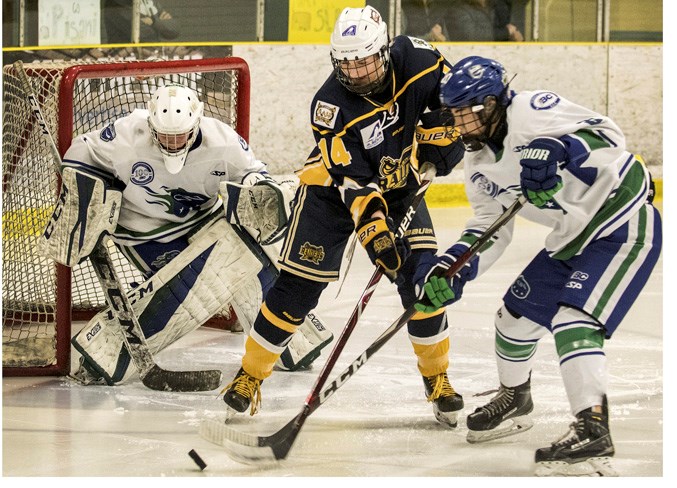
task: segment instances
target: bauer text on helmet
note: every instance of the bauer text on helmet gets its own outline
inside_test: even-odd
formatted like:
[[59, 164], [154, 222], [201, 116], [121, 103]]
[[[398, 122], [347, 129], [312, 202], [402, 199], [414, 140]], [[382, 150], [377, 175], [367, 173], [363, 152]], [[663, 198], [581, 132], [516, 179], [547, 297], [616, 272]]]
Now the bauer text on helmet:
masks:
[[380, 92], [387, 85], [386, 81], [389, 73], [389, 42], [387, 26], [378, 11], [369, 6], [362, 8], [347, 8], [340, 14], [331, 37], [331, 58], [338, 79], [348, 90], [361, 96], [365, 96]]
[[485, 143], [496, 131], [497, 127], [504, 117], [506, 107], [510, 102], [510, 96], [505, 69], [501, 64], [491, 59], [475, 56], [470, 56], [459, 61], [446, 76], [442, 79], [440, 87], [440, 98], [442, 106], [448, 116], [447, 125], [453, 125], [459, 132], [467, 151], [476, 151], [484, 147]]
[[149, 116], [148, 121], [153, 140], [162, 153], [167, 171], [173, 174], [177, 173], [183, 168], [189, 151], [198, 136], [199, 123], [203, 112], [203, 104], [193, 90], [184, 86], [172, 84], [158, 88], [152, 96], [148, 103]]

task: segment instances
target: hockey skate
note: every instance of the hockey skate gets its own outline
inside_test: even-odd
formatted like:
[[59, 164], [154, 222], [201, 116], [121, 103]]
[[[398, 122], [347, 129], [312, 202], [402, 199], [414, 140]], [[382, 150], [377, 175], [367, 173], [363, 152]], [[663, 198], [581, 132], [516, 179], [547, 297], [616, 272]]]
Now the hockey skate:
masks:
[[467, 436], [467, 443], [480, 443], [524, 432], [533, 426], [533, 422], [528, 415], [533, 409], [533, 404], [530, 393], [530, 377], [526, 382], [515, 387], [509, 387], [501, 386], [496, 396], [487, 404], [478, 408], [467, 417], [466, 423], [469, 430]]
[[251, 405], [250, 412], [252, 416], [257, 413], [261, 403], [261, 397], [260, 386], [263, 381], [253, 377], [246, 373], [243, 368], [240, 368], [232, 382], [227, 385], [222, 391], [224, 395], [223, 399], [226, 404], [227, 410], [226, 421], [238, 413], [244, 412]]
[[607, 400], [605, 395], [603, 402], [602, 413], [596, 413], [590, 408], [584, 410], [576, 415], [576, 421], [570, 425], [570, 430], [564, 436], [549, 447], [538, 449], [535, 454], [536, 469], [535, 476], [619, 476], [611, 465], [610, 461], [615, 452], [609, 429]]
[[450, 383], [446, 372], [434, 376], [428, 377], [423, 377], [427, 399], [428, 401], [433, 403], [433, 409], [436, 419], [442, 424], [454, 428], [457, 426], [457, 421], [458, 413], [463, 409], [464, 405], [462, 396], [455, 392]]

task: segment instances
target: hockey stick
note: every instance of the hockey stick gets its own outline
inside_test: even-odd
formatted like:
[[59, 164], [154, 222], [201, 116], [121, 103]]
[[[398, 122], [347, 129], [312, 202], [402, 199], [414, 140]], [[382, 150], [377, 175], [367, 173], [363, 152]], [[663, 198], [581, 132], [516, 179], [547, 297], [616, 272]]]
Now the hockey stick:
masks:
[[[407, 323], [416, 312], [413, 304], [391, 325], [360, 355], [325, 388], [321, 390], [322, 384], [319, 378], [309, 395], [301, 412], [278, 431], [268, 436], [259, 436], [236, 431], [225, 424], [211, 420], [203, 421], [199, 433], [208, 440], [224, 447], [229, 456], [235, 460], [246, 463], [265, 462], [285, 459], [288, 454], [306, 419], [354, 375], [368, 360], [375, 353]], [[527, 200], [521, 195], [451, 266], [445, 273], [446, 278], [453, 276], [489, 242], [497, 231], [511, 220], [519, 211]]]
[[[220, 385], [222, 373], [218, 370], [190, 371], [172, 371], [164, 370], [155, 363], [137, 318], [134, 313], [129, 299], [123, 289], [105, 245], [102, 240], [95, 248], [89, 258], [102, 287], [108, 304], [120, 328], [126, 347], [144, 385], [153, 390], [170, 391], [203, 391], [214, 390]], [[56, 173], [60, 174], [61, 156], [43, 114], [40, 104], [27, 76], [22, 61], [16, 61], [13, 66], [22, 82], [27, 99], [40, 127], [40, 132], [51, 153]]]

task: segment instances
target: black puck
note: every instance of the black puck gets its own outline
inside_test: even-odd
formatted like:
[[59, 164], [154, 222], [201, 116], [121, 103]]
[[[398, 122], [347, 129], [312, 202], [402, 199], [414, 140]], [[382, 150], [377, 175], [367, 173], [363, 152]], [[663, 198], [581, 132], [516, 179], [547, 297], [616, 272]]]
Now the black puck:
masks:
[[200, 470], [204, 470], [207, 466], [203, 459], [202, 459], [194, 449], [191, 449], [188, 453], [189, 455], [200, 469]]

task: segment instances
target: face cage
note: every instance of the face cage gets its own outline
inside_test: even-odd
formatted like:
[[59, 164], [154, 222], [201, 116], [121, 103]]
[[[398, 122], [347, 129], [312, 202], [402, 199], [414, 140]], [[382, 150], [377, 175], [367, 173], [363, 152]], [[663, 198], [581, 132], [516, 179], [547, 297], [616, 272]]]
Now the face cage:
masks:
[[[153, 140], [153, 141], [163, 155], [173, 157], [179, 157], [187, 153], [195, 141], [197, 134], [197, 124], [187, 132], [183, 132], [179, 134], [171, 134], [158, 132], [149, 121], [149, 125]], [[170, 149], [160, 142], [160, 134], [169, 141], [171, 141], [172, 137], [185, 136], [187, 133], [186, 143], [174, 149]]]
[[452, 107], [443, 107], [442, 112], [442, 121], [446, 129], [447, 135], [451, 136], [454, 131], [461, 134], [465, 131], [461, 130], [468, 125], [476, 125], [479, 121], [479, 129], [472, 134], [460, 135], [461, 139], [466, 151], [471, 152], [477, 151], [482, 149], [491, 136], [491, 128], [494, 123], [499, 120], [503, 108], [497, 103], [493, 113], [487, 116], [486, 109], [484, 104], [470, 105], [474, 118], [464, 117], [465, 122], [461, 124], [456, 124], [454, 116], [452, 112]]
[[368, 79], [367, 83], [359, 85], [355, 84], [352, 78], [347, 75], [341, 68], [341, 63], [347, 60], [339, 60], [331, 56], [332, 62], [335, 69], [337, 78], [344, 87], [355, 94], [362, 96], [366, 96], [381, 92], [386, 85], [386, 81], [389, 71], [389, 58], [387, 52], [388, 47], [384, 46], [379, 52], [377, 57], [374, 58], [373, 62], [367, 65], [368, 71], [367, 75]]

